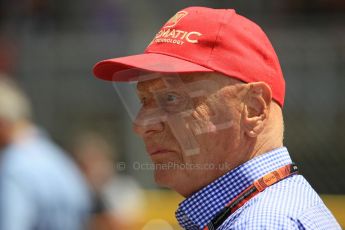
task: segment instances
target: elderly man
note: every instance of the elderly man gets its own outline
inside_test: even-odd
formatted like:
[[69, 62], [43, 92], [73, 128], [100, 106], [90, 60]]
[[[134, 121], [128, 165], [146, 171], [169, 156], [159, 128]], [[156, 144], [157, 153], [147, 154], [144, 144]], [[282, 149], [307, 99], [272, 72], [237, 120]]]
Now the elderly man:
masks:
[[[179, 12], [168, 21], [157, 34], [147, 48], [144, 54], [102, 61], [96, 64], [93, 71], [98, 78], [119, 82], [137, 80], [137, 93], [142, 105], [133, 123], [135, 132], [144, 140], [148, 152], [155, 165], [155, 179], [158, 184], [171, 188], [186, 197], [176, 212], [176, 216], [181, 226], [187, 229], [340, 229], [340, 226], [317, 194], [303, 177], [297, 174], [297, 167], [292, 163], [288, 151], [283, 145], [283, 135], [284, 129], [282, 111], [285, 93], [285, 84], [278, 59], [265, 33], [253, 22], [239, 15], [233, 10], [190, 7]], [[123, 90], [123, 83], [118, 83], [116, 87], [127, 108], [133, 113], [129, 90]]]

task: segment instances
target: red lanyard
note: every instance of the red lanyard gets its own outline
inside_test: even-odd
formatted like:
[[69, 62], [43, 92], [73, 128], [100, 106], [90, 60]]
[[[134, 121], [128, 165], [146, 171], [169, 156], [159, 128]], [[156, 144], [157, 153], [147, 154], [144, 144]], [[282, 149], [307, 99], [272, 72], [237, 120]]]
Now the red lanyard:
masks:
[[267, 174], [261, 178], [257, 180], [250, 186], [242, 192], [225, 206], [215, 218], [213, 218], [211, 222], [207, 224], [204, 230], [214, 230], [218, 228], [228, 217], [252, 198], [264, 190], [268, 187], [294, 174], [298, 174], [298, 168], [293, 162], [292, 164], [286, 165], [274, 171]]

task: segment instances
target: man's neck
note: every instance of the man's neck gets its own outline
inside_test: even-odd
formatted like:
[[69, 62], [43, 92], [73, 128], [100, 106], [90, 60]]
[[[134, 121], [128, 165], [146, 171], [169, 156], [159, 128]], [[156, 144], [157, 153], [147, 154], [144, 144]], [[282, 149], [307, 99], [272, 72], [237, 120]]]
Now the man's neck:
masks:
[[277, 148], [283, 147], [283, 143], [280, 141], [272, 140], [272, 138], [259, 137], [252, 150], [251, 152], [249, 160], [253, 158], [263, 154]]

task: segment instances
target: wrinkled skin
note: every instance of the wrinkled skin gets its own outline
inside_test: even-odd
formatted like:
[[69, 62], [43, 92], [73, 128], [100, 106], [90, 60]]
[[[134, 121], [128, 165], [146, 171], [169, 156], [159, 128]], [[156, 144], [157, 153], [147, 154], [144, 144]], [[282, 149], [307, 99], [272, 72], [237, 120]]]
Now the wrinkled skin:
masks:
[[[170, 122], [169, 117], [176, 117], [177, 111], [169, 107], [160, 113], [165, 115], [165, 119], [151, 123], [136, 122], [150, 116], [150, 109], [159, 107], [155, 95], [167, 87], [161, 78], [140, 82], [137, 86], [139, 98], [142, 102], [142, 107], [133, 126], [134, 130], [143, 140], [151, 159], [156, 165], [154, 173], [156, 182], [160, 185], [171, 188], [185, 196], [189, 196], [222, 175], [253, 157], [254, 138], [246, 135], [251, 123], [243, 119], [245, 105], [244, 101], [248, 95], [248, 84], [217, 74], [206, 74], [195, 73], [180, 75], [181, 80], [186, 84], [198, 82], [202, 82], [200, 86], [204, 89], [204, 95], [190, 99], [187, 106], [189, 113], [181, 119], [173, 119], [175, 123]], [[180, 144], [188, 138], [199, 148], [193, 154], [189, 154]], [[251, 110], [246, 110], [245, 117], [256, 116]], [[176, 97], [168, 96], [174, 106]], [[211, 81], [215, 82], [217, 87], [209, 87]]]

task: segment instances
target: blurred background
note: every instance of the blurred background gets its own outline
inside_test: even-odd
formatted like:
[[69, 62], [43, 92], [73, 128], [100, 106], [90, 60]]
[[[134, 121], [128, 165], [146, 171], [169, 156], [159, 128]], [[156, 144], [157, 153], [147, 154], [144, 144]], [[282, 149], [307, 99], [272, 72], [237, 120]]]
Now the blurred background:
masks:
[[[155, 229], [147, 226], [162, 226], [168, 223], [177, 229], [174, 217], [174, 211], [181, 197], [169, 191], [157, 188], [153, 180], [152, 170], [137, 170], [132, 166], [137, 162], [150, 162], [146, 154], [142, 143], [131, 131], [130, 119], [115, 92], [111, 84], [97, 80], [92, 76], [92, 67], [98, 61], [109, 58], [141, 53], [162, 25], [179, 10], [185, 7], [195, 5], [219, 8], [235, 8], [237, 12], [251, 19], [260, 25], [268, 35], [278, 55], [287, 84], [286, 103], [284, 108], [286, 129], [285, 142], [294, 160], [299, 166], [301, 172], [320, 194], [342, 224], [345, 225], [345, 182], [344, 178], [345, 172], [345, 110], [345, 0], [293, 0], [279, 1], [259, 0], [255, 1], [195, 0], [184, 1], [152, 0], [139, 1], [111, 0], [92, 1], [88, 0], [61, 1], [47, 0], [0, 0], [0, 72], [8, 74], [22, 87], [32, 102], [35, 122], [50, 134], [53, 140], [70, 153], [84, 172], [88, 166], [84, 163], [90, 161], [108, 162], [109, 170], [99, 177], [106, 178], [108, 174], [116, 174], [127, 178], [126, 185], [135, 187], [135, 196], [144, 212], [137, 214], [142, 224], [138, 228]], [[96, 149], [103, 149], [104, 157], [97, 158], [94, 153], [79, 153], [91, 148], [86, 144], [94, 144]], [[158, 202], [166, 202], [166, 208], [162, 208]], [[111, 202], [107, 197], [105, 206]]]

